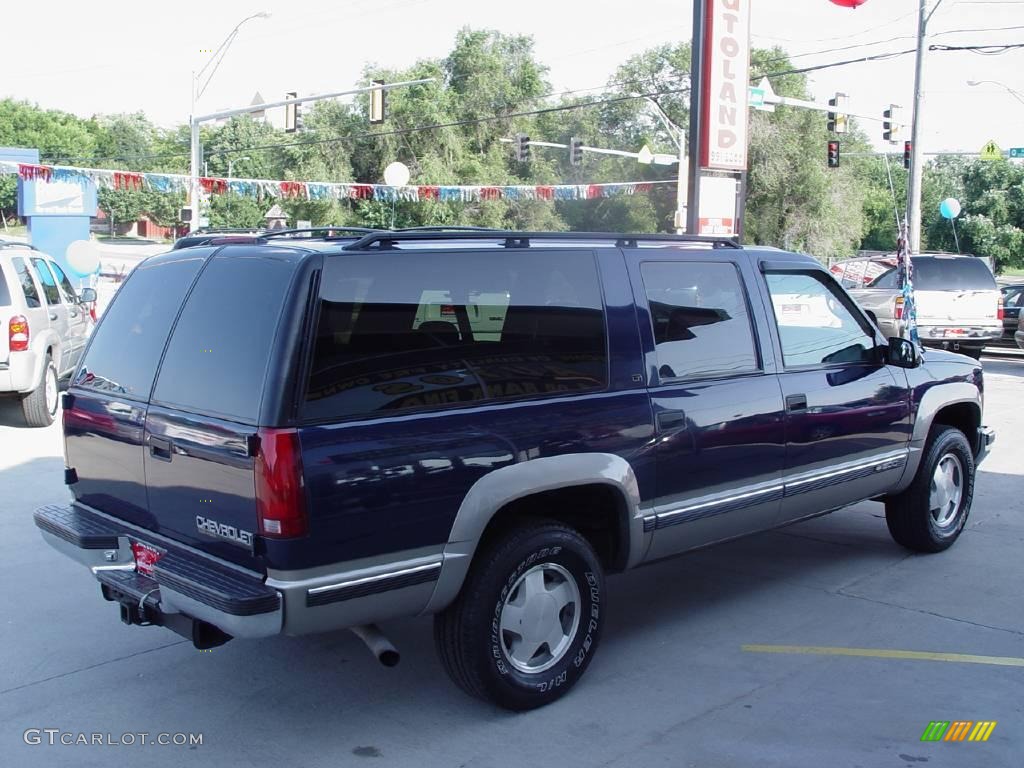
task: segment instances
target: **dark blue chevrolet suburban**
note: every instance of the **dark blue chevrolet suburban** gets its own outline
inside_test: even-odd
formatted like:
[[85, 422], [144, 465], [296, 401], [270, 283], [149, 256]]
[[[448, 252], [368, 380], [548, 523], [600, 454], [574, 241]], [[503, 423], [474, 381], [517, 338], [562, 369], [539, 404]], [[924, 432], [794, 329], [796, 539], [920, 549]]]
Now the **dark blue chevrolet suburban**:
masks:
[[352, 628], [387, 665], [399, 657], [375, 622], [434, 613], [436, 645], [447, 671], [465, 691], [514, 710], [540, 706], [564, 694], [582, 676], [598, 646], [606, 615], [605, 575], [702, 546], [799, 521], [867, 499], [882, 501], [892, 538], [914, 551], [939, 552], [955, 542], [969, 515], [977, 466], [995, 435], [982, 425], [983, 369], [970, 358], [884, 337], [822, 266], [807, 256], [690, 237], [484, 231], [383, 231], [187, 248], [146, 259], [125, 282], [95, 331], [62, 403], [69, 506], [41, 508], [34, 519], [48, 543], [88, 566], [125, 623], [163, 625], [208, 648], [228, 640]]

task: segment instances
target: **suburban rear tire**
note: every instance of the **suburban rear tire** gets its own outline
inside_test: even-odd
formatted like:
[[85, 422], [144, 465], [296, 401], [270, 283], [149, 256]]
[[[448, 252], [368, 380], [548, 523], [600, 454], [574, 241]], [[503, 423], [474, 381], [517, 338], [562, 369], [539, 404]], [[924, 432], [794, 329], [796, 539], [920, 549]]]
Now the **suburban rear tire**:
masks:
[[602, 567], [591, 545], [575, 530], [555, 522], [536, 520], [512, 528], [483, 548], [474, 559], [459, 596], [451, 606], [434, 618], [435, 642], [444, 667], [455, 683], [469, 694], [511, 710], [527, 710], [551, 703], [566, 693], [584, 673], [598, 645], [605, 615], [605, 581]]
[[920, 465], [912, 483], [903, 493], [887, 498], [885, 505], [887, 524], [893, 539], [904, 547], [919, 552], [932, 553], [945, 550], [956, 541], [963, 529], [969, 514], [974, 491], [975, 465], [972, 450], [964, 434], [957, 428], [940, 426], [934, 428], [928, 442]]
[[58, 399], [58, 380], [56, 367], [51, 357], [47, 355], [44, 364], [41, 380], [34, 390], [22, 398], [21, 404], [24, 417], [29, 427], [46, 427], [53, 423], [57, 411]]

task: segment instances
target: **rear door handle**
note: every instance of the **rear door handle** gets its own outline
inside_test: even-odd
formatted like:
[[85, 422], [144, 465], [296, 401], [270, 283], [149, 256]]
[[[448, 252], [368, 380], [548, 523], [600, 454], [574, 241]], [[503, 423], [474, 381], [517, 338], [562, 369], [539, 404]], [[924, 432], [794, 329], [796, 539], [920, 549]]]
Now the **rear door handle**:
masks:
[[165, 461], [171, 461], [173, 456], [173, 450], [171, 441], [153, 436], [150, 436], [150, 452], [153, 457]]
[[58, 317], [57, 313], [53, 312], [49, 312], [49, 318], [51, 321], [55, 321], [59, 318]]
[[685, 424], [686, 419], [684, 410], [666, 410], [657, 413], [657, 423], [659, 428], [664, 430]]
[[808, 405], [806, 394], [795, 394], [786, 396], [786, 407], [787, 411], [795, 411], [806, 410]]

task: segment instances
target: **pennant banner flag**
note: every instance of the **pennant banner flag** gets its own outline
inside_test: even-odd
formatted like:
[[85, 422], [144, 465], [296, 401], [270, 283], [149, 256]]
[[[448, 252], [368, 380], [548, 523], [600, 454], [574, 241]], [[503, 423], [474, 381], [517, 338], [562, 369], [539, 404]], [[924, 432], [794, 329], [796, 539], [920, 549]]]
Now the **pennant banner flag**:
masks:
[[[595, 199], [648, 193], [657, 185], [677, 184], [676, 180], [552, 185], [417, 185], [395, 186], [376, 184], [204, 177], [198, 179], [201, 191], [207, 194], [231, 193], [248, 197], [291, 198], [315, 200], [374, 200], [388, 202], [407, 202], [430, 201], [470, 203], [502, 200], [515, 201], [563, 201]], [[147, 189], [162, 193], [180, 193], [189, 191], [190, 179], [188, 175], [41, 165], [0, 161], [0, 174], [17, 174], [22, 180], [94, 182], [100, 188], [137, 191]]]

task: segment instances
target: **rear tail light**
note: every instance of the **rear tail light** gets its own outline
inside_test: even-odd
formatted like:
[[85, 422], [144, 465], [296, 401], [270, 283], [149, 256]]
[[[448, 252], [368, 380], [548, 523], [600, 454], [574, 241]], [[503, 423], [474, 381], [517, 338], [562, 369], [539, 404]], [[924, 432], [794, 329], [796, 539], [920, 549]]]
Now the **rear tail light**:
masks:
[[270, 538], [288, 538], [306, 535], [308, 531], [301, 453], [297, 431], [293, 429], [259, 429], [259, 446], [254, 461], [255, 485], [258, 519], [258, 529], [261, 535]]
[[1005, 316], [1004, 303], [1004, 298], [1001, 294], [998, 299], [997, 312], [997, 320], [1003, 320]]
[[29, 328], [27, 320], [24, 316], [16, 315], [11, 318], [9, 322], [9, 348], [11, 352], [28, 350], [29, 345]]
[[904, 304], [905, 300], [902, 296], [895, 299], [894, 314], [894, 318], [897, 320], [902, 320], [903, 318]]

